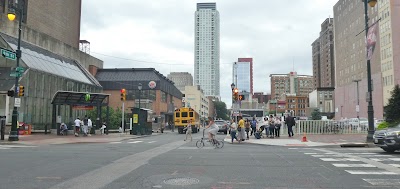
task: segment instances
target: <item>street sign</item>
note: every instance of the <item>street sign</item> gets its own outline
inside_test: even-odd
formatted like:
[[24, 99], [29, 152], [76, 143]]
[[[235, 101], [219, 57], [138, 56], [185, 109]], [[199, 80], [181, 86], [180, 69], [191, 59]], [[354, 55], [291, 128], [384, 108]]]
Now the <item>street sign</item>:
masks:
[[17, 72], [11, 72], [10, 75], [10, 77], [21, 77], [21, 73]]
[[25, 70], [23, 67], [16, 67], [16, 72], [23, 73]]
[[20, 107], [21, 101], [21, 99], [19, 98], [15, 98], [14, 106], [16, 107]]
[[8, 59], [12, 60], [16, 60], [16, 53], [12, 51], [4, 49], [0, 49], [2, 50], [0, 51], [2, 56]]
[[356, 112], [359, 112], [359, 105], [356, 105]]

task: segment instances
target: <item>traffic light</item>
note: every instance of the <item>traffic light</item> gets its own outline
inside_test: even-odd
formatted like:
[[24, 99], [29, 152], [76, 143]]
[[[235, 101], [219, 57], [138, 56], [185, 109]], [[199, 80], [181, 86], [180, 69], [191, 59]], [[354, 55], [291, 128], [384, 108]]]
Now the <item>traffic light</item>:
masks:
[[20, 85], [19, 88], [18, 92], [18, 96], [24, 96], [24, 86]]
[[233, 98], [234, 100], [238, 100], [239, 98], [239, 93], [238, 95], [239, 91], [236, 87], [233, 91]]
[[239, 95], [239, 99], [240, 101], [245, 100], [245, 96], [243, 95]]
[[11, 90], [7, 91], [7, 96], [14, 97], [15, 93], [14, 90]]
[[121, 89], [120, 93], [121, 91], [121, 101], [126, 101], [126, 90], [125, 89]]

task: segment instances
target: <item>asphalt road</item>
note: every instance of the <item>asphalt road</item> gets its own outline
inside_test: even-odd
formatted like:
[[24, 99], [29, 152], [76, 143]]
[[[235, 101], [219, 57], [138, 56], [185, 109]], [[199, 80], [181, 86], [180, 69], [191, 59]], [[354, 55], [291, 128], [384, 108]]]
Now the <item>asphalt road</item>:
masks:
[[[99, 144], [81, 144], [51, 145], [32, 147], [8, 146], [0, 145], [0, 189], [19, 188], [27, 189], [36, 188], [97, 188], [118, 189], [167, 188], [165, 189], [186, 188], [238, 189], [293, 188], [400, 188], [400, 153], [388, 154], [377, 148], [327, 148], [319, 147], [307, 148], [285, 147], [244, 144], [227, 144], [221, 149], [217, 149], [207, 146], [202, 149], [196, 149], [195, 142], [201, 134], [194, 134], [194, 142], [183, 142], [184, 135], [179, 135], [175, 132], [161, 135], [118, 142]], [[224, 135], [217, 136], [222, 139]]]

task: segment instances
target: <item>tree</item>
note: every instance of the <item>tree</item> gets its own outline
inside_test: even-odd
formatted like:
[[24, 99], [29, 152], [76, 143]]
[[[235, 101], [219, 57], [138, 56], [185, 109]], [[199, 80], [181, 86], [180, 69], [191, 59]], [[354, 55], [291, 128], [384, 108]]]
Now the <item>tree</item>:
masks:
[[[229, 120], [228, 112], [226, 106], [227, 105], [223, 102], [214, 101], [214, 106], [216, 110], [217, 118], [220, 118], [224, 120]], [[210, 116], [212, 116], [211, 114]]]
[[[121, 124], [122, 112], [123, 111], [119, 108], [118, 107], [115, 111], [113, 108], [109, 108], [109, 125], [107, 125], [108, 129], [118, 129]], [[87, 111], [87, 114], [94, 122], [97, 118], [97, 108], [96, 106], [93, 110]], [[105, 121], [106, 123], [106, 114], [107, 110], [106, 107], [102, 107], [102, 113], [101, 117], [104, 123]], [[127, 118], [126, 114], [125, 117], [126, 118]]]
[[312, 120], [321, 120], [322, 117], [319, 109], [317, 107], [316, 110], [315, 108], [311, 114]]
[[400, 88], [397, 84], [391, 92], [391, 97], [388, 102], [388, 104], [384, 107], [384, 111], [386, 120], [389, 124], [389, 126], [394, 126], [398, 123], [400, 122]]

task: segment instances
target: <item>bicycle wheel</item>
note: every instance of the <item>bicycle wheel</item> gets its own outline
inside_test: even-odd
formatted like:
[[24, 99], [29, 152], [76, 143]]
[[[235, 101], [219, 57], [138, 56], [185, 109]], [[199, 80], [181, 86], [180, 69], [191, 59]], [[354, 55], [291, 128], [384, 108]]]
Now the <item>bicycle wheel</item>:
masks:
[[225, 145], [224, 144], [223, 140], [219, 140], [221, 141], [217, 141], [217, 143], [215, 145], [216, 148], [221, 148]]
[[200, 148], [204, 147], [205, 144], [204, 144], [203, 140], [198, 140], [196, 143], [196, 147]]

